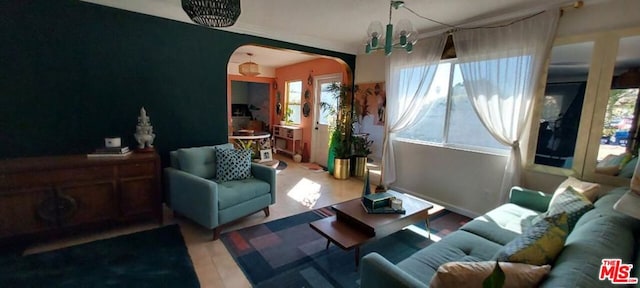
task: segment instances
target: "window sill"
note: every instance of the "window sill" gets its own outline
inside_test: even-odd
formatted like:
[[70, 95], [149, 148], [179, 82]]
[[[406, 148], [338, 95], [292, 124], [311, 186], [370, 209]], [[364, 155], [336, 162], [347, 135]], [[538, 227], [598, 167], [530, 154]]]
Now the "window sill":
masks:
[[485, 148], [469, 146], [462, 145], [456, 144], [448, 144], [431, 142], [412, 139], [404, 138], [396, 138], [395, 141], [400, 142], [435, 147], [468, 152], [489, 155], [505, 157], [509, 157], [509, 150], [504, 150], [492, 148]]

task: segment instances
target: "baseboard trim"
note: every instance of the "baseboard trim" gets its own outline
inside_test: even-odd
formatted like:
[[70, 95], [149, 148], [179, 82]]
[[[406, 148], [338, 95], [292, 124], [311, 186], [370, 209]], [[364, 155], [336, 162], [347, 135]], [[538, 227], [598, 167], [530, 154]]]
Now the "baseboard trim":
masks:
[[393, 186], [391, 186], [390, 189], [396, 191], [409, 194], [416, 197], [421, 198], [425, 200], [442, 206], [446, 209], [461, 215], [466, 216], [471, 218], [475, 218], [482, 215], [475, 212], [469, 210], [437, 199], [405, 189]]

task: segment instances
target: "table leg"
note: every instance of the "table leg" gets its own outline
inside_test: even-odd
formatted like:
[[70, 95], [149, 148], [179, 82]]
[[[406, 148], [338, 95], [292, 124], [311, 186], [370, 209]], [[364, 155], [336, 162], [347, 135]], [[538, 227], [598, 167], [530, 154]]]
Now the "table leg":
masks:
[[355, 263], [356, 271], [359, 266], [360, 254], [360, 249], [358, 245], [356, 248], [355, 246]]
[[327, 241], [326, 248], [324, 249], [328, 249], [330, 244], [330, 240], [328, 238]]
[[429, 215], [427, 215], [427, 217], [425, 221], [426, 221], [426, 226], [428, 235], [428, 239], [432, 240], [431, 239], [431, 233], [430, 228]]

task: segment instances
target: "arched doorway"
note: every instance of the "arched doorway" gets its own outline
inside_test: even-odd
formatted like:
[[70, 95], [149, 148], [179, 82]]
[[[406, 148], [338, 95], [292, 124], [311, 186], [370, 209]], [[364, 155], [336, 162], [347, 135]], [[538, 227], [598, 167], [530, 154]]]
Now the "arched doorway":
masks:
[[[304, 163], [310, 161], [312, 149], [328, 149], [328, 139], [322, 140], [313, 139], [314, 132], [317, 127], [315, 118], [317, 102], [315, 98], [316, 90], [314, 80], [315, 76], [331, 74], [342, 74], [344, 82], [351, 82], [349, 68], [342, 60], [336, 58], [290, 50], [265, 47], [253, 45], [245, 45], [236, 49], [230, 58], [228, 64], [228, 77], [227, 96], [229, 129], [230, 133], [241, 129], [263, 127], [263, 131], [273, 133], [273, 128], [279, 126], [284, 119], [287, 109], [291, 108], [296, 119], [293, 124], [285, 124], [296, 128], [302, 136], [294, 146], [293, 140], [280, 137], [274, 140], [273, 145], [282, 149], [276, 149], [290, 157], [296, 154], [302, 154]], [[242, 75], [239, 68], [240, 64], [251, 61], [258, 65], [258, 75]], [[288, 87], [300, 87], [295, 89]]]

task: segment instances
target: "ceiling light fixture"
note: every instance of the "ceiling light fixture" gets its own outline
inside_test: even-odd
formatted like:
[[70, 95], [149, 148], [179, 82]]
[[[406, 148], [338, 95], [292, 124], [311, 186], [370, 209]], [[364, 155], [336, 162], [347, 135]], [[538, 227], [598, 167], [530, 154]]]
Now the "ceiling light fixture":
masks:
[[182, 8], [193, 21], [198, 24], [210, 27], [225, 27], [232, 26], [238, 18], [241, 12], [240, 0], [182, 0]]
[[260, 74], [259, 69], [259, 65], [254, 62], [251, 61], [251, 57], [254, 55], [251, 53], [246, 53], [249, 57], [249, 61], [243, 63], [239, 65], [239, 73], [245, 76], [256, 76]]
[[[404, 1], [390, 1], [389, 16], [389, 22], [386, 26], [385, 36], [382, 33], [382, 25], [380, 21], [375, 21], [370, 24], [367, 33], [367, 41], [365, 51], [367, 54], [372, 52], [372, 51], [384, 49], [384, 52], [387, 56], [391, 54], [393, 49], [402, 49], [409, 53], [412, 51], [413, 47], [417, 40], [417, 32], [413, 30], [413, 26], [409, 20], [404, 19], [399, 21], [397, 25], [397, 32], [394, 36], [393, 30], [393, 26], [391, 23], [393, 9], [398, 9], [404, 6]], [[384, 41], [384, 46], [378, 46], [383, 39]]]

